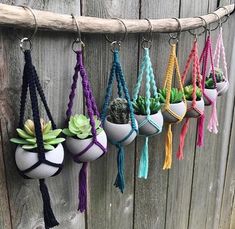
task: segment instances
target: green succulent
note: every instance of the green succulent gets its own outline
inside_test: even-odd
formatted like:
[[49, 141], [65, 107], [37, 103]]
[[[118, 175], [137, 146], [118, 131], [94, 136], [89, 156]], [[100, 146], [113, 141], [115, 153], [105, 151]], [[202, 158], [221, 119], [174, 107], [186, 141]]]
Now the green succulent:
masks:
[[215, 89], [215, 87], [214, 82], [212, 78], [207, 78], [205, 82], [205, 88], [208, 89]]
[[[24, 129], [17, 128], [16, 130], [19, 136], [18, 138], [11, 138], [10, 141], [16, 144], [22, 145], [22, 149], [29, 150], [37, 148], [37, 147], [34, 122], [30, 119], [26, 121], [24, 125]], [[64, 141], [65, 140], [64, 138], [60, 138], [58, 137], [59, 135], [62, 131], [62, 129], [58, 129], [52, 130], [52, 126], [50, 121], [46, 123], [43, 119], [40, 119], [41, 127], [43, 138], [44, 149], [50, 151], [48, 150], [52, 150], [55, 148], [54, 146]]]
[[122, 98], [116, 98], [110, 103], [109, 108], [109, 121], [116, 124], [127, 124], [129, 121], [130, 112], [129, 109], [128, 104], [126, 99]]
[[[215, 73], [216, 82], [219, 83], [224, 81], [225, 80], [224, 77], [223, 70], [220, 68], [216, 68], [214, 69]], [[211, 79], [209, 78], [213, 79], [213, 74], [211, 71], [209, 75], [207, 78], [208, 78]]]
[[[170, 103], [180, 103], [183, 99], [184, 94], [183, 91], [181, 91], [176, 88], [172, 88], [171, 90], [170, 97]], [[162, 89], [159, 89], [160, 104], [161, 103], [165, 103], [166, 99], [166, 88]]]
[[[189, 86], [185, 86], [184, 89], [185, 98], [188, 100], [192, 101], [193, 99], [192, 94], [193, 96], [193, 85], [187, 85]], [[197, 101], [201, 100], [202, 94], [202, 92], [200, 88], [198, 87], [196, 87], [196, 99]]]
[[[134, 102], [132, 102], [135, 112], [135, 114], [140, 115], [147, 115], [147, 112], [146, 97], [142, 96], [138, 96], [137, 100]], [[160, 98], [158, 97], [155, 98], [151, 97], [150, 100], [150, 114], [154, 114], [158, 112], [161, 108], [161, 104], [159, 102]]]
[[[90, 119], [88, 118], [84, 115], [80, 114], [81, 115], [76, 114], [76, 115], [70, 117], [68, 128], [63, 129], [63, 132], [66, 136], [79, 138], [80, 139], [85, 139], [92, 136], [91, 128], [92, 130], [92, 128], [90, 124]], [[103, 129], [101, 126], [101, 121], [96, 117], [98, 116], [94, 116], [95, 126], [97, 134], [99, 134]]]

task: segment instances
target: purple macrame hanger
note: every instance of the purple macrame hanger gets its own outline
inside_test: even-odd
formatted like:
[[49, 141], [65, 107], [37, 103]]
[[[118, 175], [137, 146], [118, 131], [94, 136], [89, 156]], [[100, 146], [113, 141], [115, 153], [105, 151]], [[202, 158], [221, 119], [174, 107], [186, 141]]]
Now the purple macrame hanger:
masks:
[[[97, 141], [97, 134], [94, 117], [95, 114], [99, 120], [100, 117], [90, 85], [86, 71], [84, 66], [83, 61], [82, 49], [77, 50], [73, 49], [75, 44], [81, 44], [81, 47], [84, 47], [84, 43], [82, 41], [80, 37], [80, 33], [78, 27], [77, 21], [75, 20], [78, 31], [79, 37], [73, 42], [72, 49], [76, 53], [76, 57], [77, 61], [74, 69], [73, 82], [71, 86], [71, 92], [70, 92], [68, 105], [66, 113], [67, 118], [67, 122], [68, 122], [72, 113], [73, 102], [76, 94], [77, 82], [80, 74], [82, 80], [83, 94], [85, 98], [86, 105], [91, 127], [92, 139], [91, 143], [83, 150], [77, 154], [73, 156], [73, 160], [78, 163], [83, 163], [82, 167], [79, 174], [79, 203], [78, 210], [82, 212], [86, 210], [87, 204], [87, 168], [88, 162], [82, 162], [78, 159], [91, 148], [95, 144], [103, 151], [103, 155], [107, 150], [103, 145]], [[73, 15], [71, 16], [75, 19]]]

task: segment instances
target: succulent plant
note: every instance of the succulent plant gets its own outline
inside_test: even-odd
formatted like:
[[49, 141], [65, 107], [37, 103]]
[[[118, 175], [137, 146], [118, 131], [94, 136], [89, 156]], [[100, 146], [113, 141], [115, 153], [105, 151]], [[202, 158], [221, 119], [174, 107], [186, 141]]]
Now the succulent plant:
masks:
[[[216, 82], [219, 83], [224, 81], [225, 80], [224, 77], [223, 70], [220, 68], [215, 68], [214, 70], [215, 72]], [[213, 79], [213, 74], [211, 71], [209, 75], [207, 78], [208, 78], [211, 79], [209, 78]]]
[[[142, 96], [138, 96], [137, 100], [134, 102], [132, 102], [135, 112], [135, 114], [140, 115], [147, 115], [147, 112], [146, 97]], [[154, 114], [158, 112], [161, 108], [161, 104], [159, 102], [160, 98], [159, 97], [153, 98], [154, 97], [150, 98], [150, 114]]]
[[[11, 138], [10, 141], [16, 144], [22, 145], [22, 149], [29, 150], [37, 148], [37, 147], [34, 122], [32, 120], [28, 119], [25, 123], [24, 125], [24, 129], [17, 128], [16, 130], [19, 136], [18, 138]], [[60, 138], [58, 137], [59, 135], [62, 131], [62, 129], [58, 129], [52, 130], [52, 126], [50, 121], [46, 123], [43, 119], [40, 119], [41, 127], [43, 138], [44, 149], [47, 150], [52, 150], [55, 148], [54, 146], [64, 141], [65, 140], [64, 138]]]
[[[188, 100], [192, 101], [193, 99], [192, 95], [193, 93], [193, 85], [187, 85], [189, 86], [185, 86], [184, 89], [185, 98]], [[202, 92], [200, 88], [198, 87], [196, 87], [196, 100], [198, 101], [200, 100], [202, 96]]]
[[[76, 115], [70, 117], [68, 128], [63, 129], [63, 133], [68, 136], [71, 137], [75, 137], [81, 139], [85, 139], [92, 136], [91, 128], [92, 130], [92, 128], [90, 124], [90, 119], [88, 118], [84, 115], [80, 114], [81, 115], [76, 114]], [[96, 132], [98, 135], [103, 129], [101, 126], [101, 121], [96, 117], [98, 116], [94, 116], [94, 117]]]
[[[183, 95], [184, 95], [183, 91], [181, 91], [176, 88], [172, 88], [171, 90], [170, 99], [170, 103], [180, 103], [183, 99]], [[162, 89], [159, 89], [160, 104], [161, 103], [165, 103], [166, 99], [166, 88]]]
[[214, 83], [213, 78], [207, 78], [205, 82], [205, 88], [208, 89], [215, 89], [215, 87]]
[[116, 98], [110, 103], [109, 108], [109, 121], [116, 124], [127, 124], [129, 121], [130, 112], [129, 109], [128, 104], [126, 99], [120, 98]]

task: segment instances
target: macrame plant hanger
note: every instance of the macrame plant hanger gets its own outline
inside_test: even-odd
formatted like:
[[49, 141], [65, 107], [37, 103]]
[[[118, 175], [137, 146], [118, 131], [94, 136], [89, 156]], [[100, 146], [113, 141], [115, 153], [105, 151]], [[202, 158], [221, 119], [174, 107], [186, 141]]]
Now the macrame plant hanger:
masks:
[[[219, 32], [216, 43], [215, 50], [213, 56], [214, 67], [219, 68], [220, 66], [220, 58], [222, 54], [222, 59], [223, 63], [222, 64], [223, 74], [223, 78], [226, 83], [222, 88], [217, 88], [218, 94], [218, 96], [223, 94], [223, 93], [228, 87], [229, 83], [228, 78], [228, 74], [226, 57], [224, 45], [223, 40], [223, 30], [222, 25], [225, 21], [223, 23], [217, 13], [211, 13], [218, 17]], [[227, 18], [229, 17], [228, 15]]]
[[[152, 39], [152, 26], [149, 20], [150, 19], [146, 19], [148, 22], [150, 27], [149, 31], [149, 35], [148, 39], [143, 38], [142, 45], [143, 50], [144, 48], [144, 55], [142, 60], [140, 72], [137, 78], [137, 82], [134, 88], [133, 95], [133, 102], [137, 102], [136, 101], [140, 92], [140, 90], [143, 79], [144, 74], [145, 74], [146, 80], [145, 86], [146, 104], [146, 111], [147, 115], [145, 119], [140, 123], [138, 123], [138, 128], [144, 127], [148, 122], [151, 125], [155, 128], [155, 133], [154, 133], [150, 135], [143, 135], [145, 138], [144, 145], [141, 151], [141, 154], [139, 168], [138, 177], [141, 178], [147, 179], [148, 173], [149, 162], [148, 149], [148, 143], [149, 137], [153, 136], [162, 132], [162, 124], [161, 126], [156, 123], [151, 117], [150, 105], [151, 91], [151, 86], [153, 94], [152, 97], [157, 98], [159, 98], [156, 83], [154, 77], [153, 69], [149, 53], [151, 47]], [[160, 103], [158, 100], [158, 105], [160, 105]], [[140, 132], [139, 135], [141, 135]]]
[[[23, 80], [21, 94], [20, 109], [20, 113], [19, 128], [23, 129], [24, 125], [24, 121], [25, 111], [27, 96], [28, 88], [29, 90], [33, 119], [35, 127], [35, 131], [37, 147], [38, 158], [38, 162], [29, 168], [23, 171], [18, 172], [25, 178], [31, 178], [27, 176], [27, 174], [38, 167], [43, 164], [58, 168], [57, 172], [53, 176], [59, 174], [62, 168], [63, 163], [59, 164], [53, 163], [47, 160], [43, 142], [42, 130], [41, 128], [37, 92], [44, 106], [48, 117], [52, 124], [52, 128], [56, 130], [56, 126], [46, 101], [46, 99], [43, 91], [35, 68], [32, 62], [31, 53], [32, 44], [31, 41], [37, 30], [37, 24], [35, 15], [32, 9], [26, 6], [21, 6], [23, 7], [31, 12], [34, 18], [35, 22], [35, 30], [32, 36], [28, 38], [26, 37], [20, 40], [20, 45], [22, 52], [23, 50], [25, 62], [23, 74]], [[44, 179], [39, 179], [40, 186], [40, 190], [42, 195], [43, 205], [43, 211], [45, 227], [47, 229], [59, 225], [55, 217], [51, 206], [49, 193]], [[29, 48], [24, 48], [25, 44], [29, 44]]]
[[[95, 125], [94, 116], [100, 117], [99, 111], [98, 111], [94, 97], [92, 92], [87, 73], [85, 67], [83, 63], [83, 52], [82, 50], [85, 46], [81, 38], [80, 30], [79, 30], [77, 21], [73, 15], [72, 16], [77, 26], [78, 36], [72, 44], [72, 48], [76, 55], [76, 64], [74, 70], [73, 81], [71, 86], [71, 90], [69, 96], [69, 100], [67, 109], [66, 113], [67, 119], [67, 123], [72, 114], [73, 102], [76, 94], [75, 94], [77, 86], [78, 77], [80, 76], [81, 78], [83, 90], [83, 94], [85, 98], [86, 105], [87, 111], [90, 121], [92, 136], [92, 141], [87, 147], [77, 154], [73, 156], [73, 160], [78, 163], [83, 163], [82, 167], [79, 173], [79, 203], [78, 210], [83, 213], [87, 208], [87, 170], [88, 162], [82, 162], [79, 158], [83, 155], [94, 145], [100, 148], [104, 152], [101, 156], [108, 151], [97, 139], [97, 133]], [[80, 46], [79, 50], [75, 49], [75, 45]]]
[[[182, 84], [178, 61], [176, 53], [176, 44], [178, 43], [179, 33], [175, 36], [171, 34], [170, 35], [169, 43], [171, 47], [171, 49], [170, 54], [166, 71], [165, 75], [165, 79], [163, 88], [167, 89], [166, 90], [166, 99], [165, 104], [163, 108], [163, 112], [167, 112], [177, 119], [177, 123], [181, 122], [183, 119], [186, 112], [186, 108], [184, 114], [180, 116], [174, 112], [170, 109], [170, 101], [171, 93], [172, 81], [174, 73], [174, 69], [176, 71], [176, 75], [178, 82], [179, 86], [179, 90], [183, 92], [183, 86]], [[172, 164], [172, 123], [167, 123], [167, 129], [165, 141], [165, 159], [163, 169], [170, 169]], [[183, 93], [183, 101], [186, 107], [186, 103], [185, 96]], [[181, 31], [181, 25], [177, 18], [173, 18], [176, 19], [179, 25]]]
[[[184, 85], [188, 73], [190, 69], [190, 64], [193, 63], [192, 68], [192, 78], [191, 80], [193, 88], [192, 97], [192, 106], [187, 108], [187, 112], [194, 110], [198, 115], [197, 118], [198, 118], [197, 133], [197, 143], [198, 147], [203, 145], [204, 133], [204, 125], [205, 119], [204, 110], [203, 112], [196, 107], [196, 90], [197, 86], [202, 92], [201, 76], [200, 71], [200, 67], [198, 53], [198, 45], [197, 38], [203, 34], [207, 30], [204, 26], [204, 30], [198, 34], [193, 33], [189, 30], [190, 34], [191, 34], [195, 37], [194, 40], [192, 48], [188, 57], [182, 77], [182, 84]], [[185, 121], [181, 130], [180, 137], [180, 141], [177, 153], [177, 158], [181, 161], [184, 157], [184, 153], [183, 151], [185, 142], [185, 138], [189, 127], [189, 123], [190, 117], [186, 117]]]
[[[212, 77], [215, 90], [217, 88], [216, 83], [215, 73], [213, 59], [212, 55], [211, 38], [211, 30], [212, 29], [208, 28], [207, 22], [201, 17], [199, 18], [203, 19], [206, 25], [206, 29], [208, 33], [204, 47], [199, 60], [199, 64], [202, 64], [202, 89], [204, 98], [205, 98], [209, 101], [209, 105], [213, 106], [212, 107], [212, 109], [209, 121], [207, 128], [209, 131], [215, 133], [216, 135], [218, 131], [217, 126], [218, 126], [217, 111], [216, 106], [217, 94], [215, 100], [211, 100], [205, 92], [205, 83], [207, 74], [208, 66], [208, 58], [209, 58], [211, 65]], [[200, 142], [199, 142], [196, 144], [200, 146]], [[198, 123], [199, 126], [200, 122], [200, 120]]]
[[126, 98], [130, 113], [131, 131], [118, 142], [113, 141], [107, 136], [111, 144], [115, 145], [118, 150], [117, 159], [117, 165], [118, 171], [116, 179], [114, 185], [123, 193], [125, 187], [124, 168], [124, 148], [122, 144], [125, 141], [134, 133], [132, 132], [138, 132], [134, 116], [134, 112], [130, 98], [124, 75], [122, 71], [122, 67], [121, 66], [119, 53], [122, 41], [124, 41], [127, 33], [127, 30], [125, 25], [121, 19], [115, 18], [122, 23], [125, 28], [125, 33], [123, 39], [118, 41], [111, 41], [106, 35], [106, 39], [111, 43], [111, 50], [113, 53], [113, 61], [109, 77], [104, 103], [102, 108], [101, 117], [102, 122], [104, 127], [107, 114], [108, 107], [112, 94], [112, 89], [115, 78], [117, 82], [118, 96], [121, 98]]

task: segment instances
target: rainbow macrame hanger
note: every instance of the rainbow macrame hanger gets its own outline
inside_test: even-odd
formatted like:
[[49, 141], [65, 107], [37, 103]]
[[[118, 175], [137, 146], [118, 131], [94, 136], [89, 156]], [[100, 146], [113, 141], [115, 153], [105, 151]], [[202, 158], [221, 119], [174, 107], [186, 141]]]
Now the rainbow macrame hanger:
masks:
[[[138, 176], [139, 178], [143, 178], [147, 179], [148, 173], [148, 165], [149, 167], [148, 158], [148, 141], [149, 137], [153, 136], [162, 132], [162, 126], [158, 125], [151, 117], [150, 105], [151, 91], [151, 86], [152, 88], [153, 96], [151, 97], [158, 98], [158, 94], [151, 61], [149, 54], [149, 51], [151, 47], [152, 37], [151, 38], [152, 32], [152, 27], [151, 23], [148, 18], [147, 21], [148, 21], [150, 28], [149, 34], [149, 38], [147, 39], [143, 38], [142, 45], [143, 50], [144, 48], [144, 56], [142, 60], [141, 69], [139, 74], [137, 78], [137, 82], [134, 89], [133, 94], [133, 102], [136, 102], [137, 99], [140, 91], [141, 85], [143, 79], [143, 75], [145, 74], [146, 80], [145, 90], [146, 98], [146, 111], [147, 115], [146, 117], [142, 122], [138, 123], [139, 131], [141, 127], [143, 127], [148, 123], [154, 127], [156, 132], [152, 134], [147, 136], [143, 135], [145, 138], [145, 142], [142, 150], [141, 151], [141, 155]], [[159, 104], [160, 106], [160, 102], [158, 102]], [[139, 135], [141, 135], [140, 132]]]
[[[170, 99], [172, 83], [173, 73], [174, 75], [174, 70], [176, 70], [176, 74], [178, 81], [180, 90], [183, 91], [183, 86], [181, 80], [181, 76], [180, 72], [177, 58], [176, 53], [176, 45], [178, 42], [179, 34], [175, 35], [177, 36], [170, 35], [169, 43], [171, 47], [171, 49], [167, 67], [165, 75], [165, 79], [163, 88], [166, 88], [166, 99], [165, 104], [163, 110], [163, 112], [167, 111], [168, 112], [174, 117], [177, 119], [177, 123], [181, 122], [183, 119], [186, 112], [185, 108], [185, 112], [181, 117], [170, 109]], [[172, 164], [172, 132], [171, 123], [169, 123], [168, 122], [167, 131], [165, 142], [165, 159], [163, 169], [170, 169]], [[180, 30], [181, 32], [181, 25], [178, 19], [174, 18], [175, 19], [176, 19], [179, 25]], [[186, 102], [184, 94], [183, 95], [183, 101], [186, 107]]]

